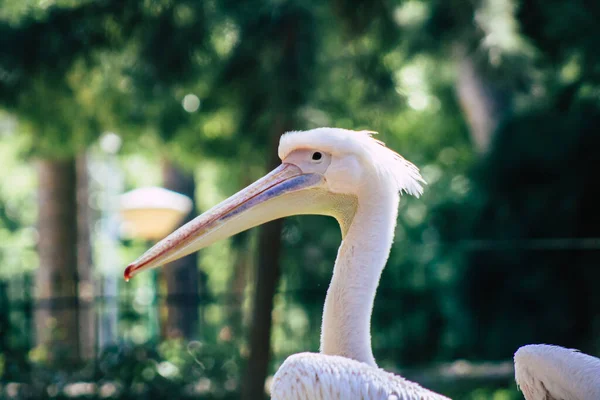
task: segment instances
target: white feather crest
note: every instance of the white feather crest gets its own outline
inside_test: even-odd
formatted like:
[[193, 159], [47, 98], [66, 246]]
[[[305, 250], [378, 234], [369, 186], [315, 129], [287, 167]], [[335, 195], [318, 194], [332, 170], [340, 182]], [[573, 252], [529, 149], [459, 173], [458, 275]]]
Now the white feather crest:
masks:
[[338, 128], [329, 128], [325, 127], [306, 131], [294, 131], [286, 133], [281, 137], [279, 147], [279, 157], [283, 159], [294, 150], [302, 148], [317, 148], [332, 154], [354, 154], [364, 160], [368, 165], [372, 165], [380, 175], [394, 183], [398, 191], [403, 192], [419, 197], [423, 191], [422, 184], [426, 183], [421, 176], [417, 167], [394, 151], [385, 146], [385, 143], [372, 137], [377, 132], [369, 131], [355, 131]]

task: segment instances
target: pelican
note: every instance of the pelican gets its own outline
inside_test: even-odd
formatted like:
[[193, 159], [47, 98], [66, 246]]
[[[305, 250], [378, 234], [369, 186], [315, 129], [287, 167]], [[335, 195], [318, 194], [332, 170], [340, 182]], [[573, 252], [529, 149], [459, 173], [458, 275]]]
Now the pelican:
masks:
[[517, 383], [527, 400], [600, 400], [600, 359], [594, 357], [575, 350], [552, 345], [539, 344], [524, 346], [518, 349], [514, 356], [515, 370], [515, 376]]
[[271, 388], [272, 398], [278, 400], [331, 399], [442, 400], [447, 398], [377, 367], [371, 348], [370, 323], [373, 304], [380, 276], [388, 258], [393, 239], [401, 191], [419, 197], [424, 182], [415, 166], [371, 136], [374, 132], [327, 128], [319, 128], [314, 130], [287, 132], [280, 139], [278, 154], [283, 163], [267, 175], [206, 212], [162, 240], [126, 268], [125, 279], [129, 279], [140, 271], [163, 265], [242, 231], [278, 218], [294, 215], [318, 214], [334, 217], [339, 223], [343, 240], [338, 252], [324, 306], [319, 353], [300, 353], [287, 358], [275, 375]]

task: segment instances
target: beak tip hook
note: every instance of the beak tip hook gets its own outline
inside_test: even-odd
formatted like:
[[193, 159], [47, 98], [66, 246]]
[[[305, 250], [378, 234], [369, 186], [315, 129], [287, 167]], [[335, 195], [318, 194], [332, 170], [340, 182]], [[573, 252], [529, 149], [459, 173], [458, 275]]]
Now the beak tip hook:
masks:
[[135, 269], [135, 265], [132, 263], [127, 266], [124, 272], [124, 278], [127, 283], [131, 278], [133, 275]]

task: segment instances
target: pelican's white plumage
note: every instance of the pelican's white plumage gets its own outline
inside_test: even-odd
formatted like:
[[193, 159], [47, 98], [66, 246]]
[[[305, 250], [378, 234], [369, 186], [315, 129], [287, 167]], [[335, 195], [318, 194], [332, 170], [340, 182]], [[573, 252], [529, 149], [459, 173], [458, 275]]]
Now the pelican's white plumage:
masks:
[[516, 381], [527, 400], [600, 400], [600, 359], [594, 357], [575, 350], [551, 345], [540, 344], [538, 345], [529, 345], [519, 348], [514, 357]]
[[447, 399], [399, 376], [354, 360], [343, 357], [311, 353], [300, 353], [288, 357], [277, 373], [271, 388], [272, 398], [286, 400], [331, 399], [406, 400], [438, 400]]
[[324, 306], [319, 354], [302, 353], [288, 358], [273, 378], [272, 395], [273, 400], [313, 400], [396, 399], [443, 400], [447, 398], [378, 368], [372, 353], [370, 323], [374, 300], [381, 273], [387, 261], [393, 240], [401, 191], [416, 196], [421, 194], [423, 181], [416, 167], [372, 137], [373, 132], [328, 128], [320, 128], [307, 131], [289, 132], [281, 137], [279, 151], [282, 164], [266, 176], [195, 219], [164, 239], [127, 267], [125, 274], [127, 279], [142, 270], [158, 266], [210, 245], [216, 241], [271, 220], [291, 215], [316, 214], [334, 216], [340, 224], [343, 240], [338, 252]]
[[[285, 133], [280, 140], [279, 157], [284, 161], [291, 153], [304, 149], [328, 152], [338, 163], [332, 163], [326, 174], [331, 190], [354, 194], [358, 201], [358, 206], [338, 253], [331, 282], [325, 303], [321, 336], [321, 354], [303, 353], [289, 357], [275, 375], [272, 387], [272, 399], [291, 400], [314, 399], [400, 399], [439, 400], [447, 398], [423, 388], [417, 384], [378, 368], [372, 355], [370, 339], [370, 318], [379, 277], [388, 257], [393, 238], [400, 191], [419, 196], [424, 182], [415, 166], [374, 138], [369, 130], [357, 132], [333, 128], [320, 128], [309, 131]], [[353, 186], [341, 184], [337, 181], [352, 180]], [[357, 169], [354, 160], [360, 164]]]

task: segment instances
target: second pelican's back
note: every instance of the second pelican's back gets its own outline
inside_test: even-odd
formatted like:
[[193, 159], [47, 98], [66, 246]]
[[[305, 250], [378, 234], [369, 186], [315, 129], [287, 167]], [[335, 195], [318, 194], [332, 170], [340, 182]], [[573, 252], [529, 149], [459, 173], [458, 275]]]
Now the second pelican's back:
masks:
[[527, 400], [560, 400], [564, 399], [575, 400], [600, 400], [600, 359], [591, 356], [578, 351], [557, 346], [540, 344], [542, 345], [529, 345], [521, 347], [514, 355], [516, 381]]

